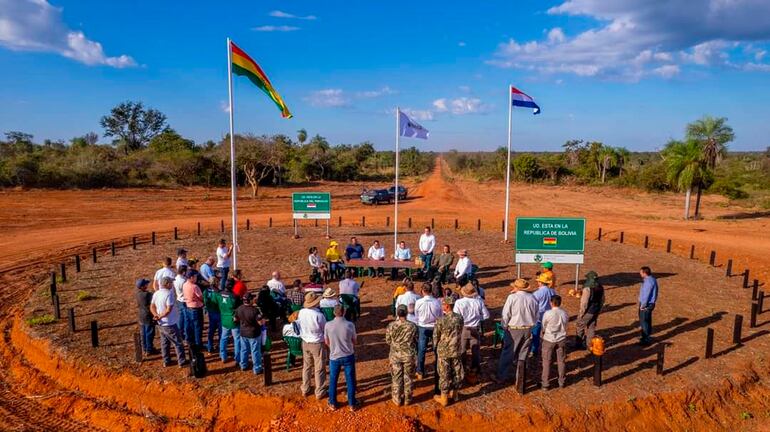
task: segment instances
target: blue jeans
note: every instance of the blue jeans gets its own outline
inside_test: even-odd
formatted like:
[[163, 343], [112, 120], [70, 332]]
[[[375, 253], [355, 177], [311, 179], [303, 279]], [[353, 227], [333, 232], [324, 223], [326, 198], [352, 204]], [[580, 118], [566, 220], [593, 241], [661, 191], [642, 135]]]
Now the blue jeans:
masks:
[[187, 307], [187, 320], [186, 324], [187, 326], [186, 333], [188, 344], [194, 344], [200, 346], [202, 345], [203, 321], [203, 308], [191, 308]]
[[639, 312], [639, 318], [641, 330], [641, 342], [648, 342], [651, 340], [652, 328], [652, 314], [656, 304], [652, 304], [648, 304], [644, 310], [640, 309]]
[[177, 324], [179, 329], [182, 340], [187, 340], [187, 315], [188, 315], [186, 303], [177, 300], [176, 304], [179, 308], [179, 320]]
[[542, 322], [538, 322], [531, 328], [532, 334], [532, 341], [530, 347], [530, 352], [536, 354], [540, 347], [540, 335], [542, 328]]
[[225, 287], [229, 273], [229, 267], [218, 267], [217, 270], [219, 270], [220, 274], [220, 291], [224, 291]]
[[251, 338], [241, 337], [240, 360], [240, 366], [242, 370], [248, 369], [249, 355], [250, 353], [253, 366], [253, 372], [256, 374], [262, 373], [263, 369], [262, 363], [261, 342], [261, 337]]
[[349, 356], [330, 361], [330, 377], [328, 399], [330, 406], [336, 407], [337, 403], [337, 386], [340, 369], [344, 367], [344, 372], [347, 390], [348, 406], [354, 406], [358, 403], [355, 398], [356, 384], [355, 359], [354, 355]]
[[[433, 332], [433, 328], [421, 327], [418, 326], [418, 345], [417, 362], [416, 373], [424, 375], [425, 367], [425, 359], [428, 341], [430, 339], [432, 339]], [[435, 351], [435, 342], [434, 344], [434, 353]]]
[[141, 339], [143, 352], [148, 353], [155, 350], [154, 345], [153, 347], [155, 332], [155, 324], [141, 324]]
[[345, 268], [345, 267], [344, 263], [340, 262], [333, 262], [331, 263], [330, 264], [330, 270], [333, 277], [335, 277], [340, 278], [344, 272]]
[[423, 264], [423, 271], [427, 273], [430, 269], [431, 264], [433, 257], [433, 252], [430, 253], [421, 255], [420, 256], [421, 260], [422, 258]]
[[218, 312], [209, 311], [208, 314], [209, 319], [208, 322], [209, 322], [207, 334], [207, 349], [210, 353], [213, 352], [214, 346], [215, 334], [221, 339], [222, 335], [221, 318], [220, 313]]
[[237, 327], [230, 329], [222, 326], [221, 330], [220, 349], [220, 358], [224, 361], [228, 359], [227, 348], [228, 344], [231, 337], [233, 338], [234, 354], [234, 359], [238, 360], [240, 357], [240, 329]]

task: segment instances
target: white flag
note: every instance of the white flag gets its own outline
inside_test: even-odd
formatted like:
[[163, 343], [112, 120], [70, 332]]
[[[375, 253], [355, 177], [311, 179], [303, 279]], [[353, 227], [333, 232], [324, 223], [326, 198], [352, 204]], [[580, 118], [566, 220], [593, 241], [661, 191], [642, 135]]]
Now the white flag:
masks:
[[429, 131], [419, 124], [410, 118], [403, 112], [399, 111], [399, 120], [400, 128], [399, 132], [400, 136], [416, 138], [423, 139], [428, 139], [429, 135]]

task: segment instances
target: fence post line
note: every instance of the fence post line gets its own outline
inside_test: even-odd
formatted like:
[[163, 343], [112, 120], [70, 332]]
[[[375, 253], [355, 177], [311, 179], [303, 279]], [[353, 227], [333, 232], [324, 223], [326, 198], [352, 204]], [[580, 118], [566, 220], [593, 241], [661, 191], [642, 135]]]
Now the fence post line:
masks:
[[81, 270], [81, 258], [79, 254], [76, 254], [75, 257], [75, 261], [76, 273], [79, 273]]
[[731, 277], [732, 276], [732, 272], [733, 260], [732, 258], [728, 260], [726, 268], [726, 272], [725, 276], [727, 277]]
[[713, 328], [709, 327], [707, 330], [706, 342], [705, 351], [705, 358], [708, 359], [713, 357], [713, 350], [714, 332]]
[[63, 261], [61, 264], [60, 262], [60, 269], [61, 281], [64, 282], [62, 283], [67, 282], [66, 265]]
[[91, 343], [94, 348], [99, 346], [98, 326], [98, 322], [96, 320], [92, 320], [90, 323], [91, 339]]
[[735, 317], [733, 332], [733, 343], [739, 345], [742, 343], [742, 332], [743, 316], [738, 313]]

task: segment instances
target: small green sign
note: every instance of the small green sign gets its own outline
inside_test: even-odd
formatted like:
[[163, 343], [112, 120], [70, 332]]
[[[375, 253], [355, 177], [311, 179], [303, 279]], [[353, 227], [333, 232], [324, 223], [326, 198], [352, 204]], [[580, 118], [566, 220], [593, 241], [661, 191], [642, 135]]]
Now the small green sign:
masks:
[[331, 194], [328, 192], [296, 192], [292, 194], [292, 211], [295, 219], [329, 219], [331, 212]]
[[556, 218], [534, 217], [518, 217], [516, 221], [516, 229], [515, 248], [517, 252], [573, 253], [580, 254], [584, 253], [585, 227], [585, 218]]

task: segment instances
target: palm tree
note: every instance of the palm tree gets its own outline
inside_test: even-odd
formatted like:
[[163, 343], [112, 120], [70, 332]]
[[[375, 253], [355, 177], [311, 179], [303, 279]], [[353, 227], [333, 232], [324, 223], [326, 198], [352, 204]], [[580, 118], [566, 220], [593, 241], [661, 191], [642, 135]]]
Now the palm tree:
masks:
[[671, 184], [676, 186], [678, 190], [686, 192], [685, 203], [684, 219], [689, 219], [691, 195], [692, 187], [701, 182], [704, 175], [705, 168], [701, 156], [701, 148], [699, 142], [695, 140], [687, 140], [686, 142], [676, 141], [670, 141], [662, 152], [662, 154], [667, 166], [667, 174], [668, 180]]
[[601, 149], [599, 156], [601, 164], [601, 184], [605, 183], [607, 169], [617, 166], [619, 157], [618, 152], [612, 146], [606, 146]]
[[619, 169], [619, 177], [622, 177], [625, 165], [629, 162], [631, 154], [625, 147], [618, 147], [614, 149], [616, 150], [618, 160], [617, 165]]
[[[717, 118], [709, 116], [704, 117], [688, 125], [686, 130], [687, 140], [696, 140], [699, 144], [701, 148], [701, 156], [707, 169], [713, 170], [725, 156], [727, 151], [727, 143], [735, 139], [735, 135], [732, 128], [726, 124], [727, 119], [723, 117]], [[698, 218], [699, 213], [702, 190], [704, 186], [702, 179], [697, 185], [697, 194], [694, 218]]]
[[308, 136], [307, 132], [304, 128], [297, 131], [297, 139], [300, 145], [304, 144], [306, 141]]

